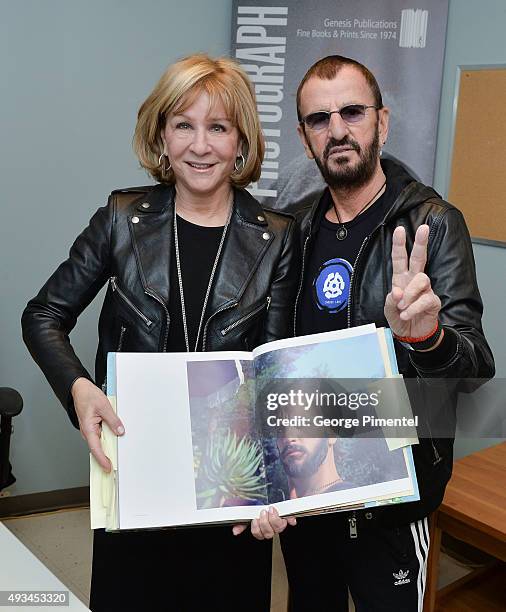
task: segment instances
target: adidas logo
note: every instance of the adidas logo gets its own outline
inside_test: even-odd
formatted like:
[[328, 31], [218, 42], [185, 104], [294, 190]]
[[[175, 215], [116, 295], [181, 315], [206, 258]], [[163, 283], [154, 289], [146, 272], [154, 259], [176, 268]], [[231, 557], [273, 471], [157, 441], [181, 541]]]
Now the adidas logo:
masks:
[[405, 570], [400, 569], [398, 573], [393, 573], [394, 578], [396, 579], [394, 583], [395, 586], [397, 586], [410, 583], [410, 579], [408, 578], [409, 570], [403, 571]]

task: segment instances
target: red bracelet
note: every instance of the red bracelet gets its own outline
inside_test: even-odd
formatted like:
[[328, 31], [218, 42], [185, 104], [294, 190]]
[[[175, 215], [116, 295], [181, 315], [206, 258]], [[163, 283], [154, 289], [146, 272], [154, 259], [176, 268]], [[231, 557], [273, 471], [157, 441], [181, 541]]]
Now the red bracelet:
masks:
[[431, 332], [424, 336], [416, 338], [417, 337], [412, 337], [404, 336], [404, 337], [393, 334], [396, 339], [401, 342], [405, 342], [407, 343], [414, 344], [423, 342], [427, 340], [437, 333], [440, 327], [439, 320], [435, 326], [431, 331]]

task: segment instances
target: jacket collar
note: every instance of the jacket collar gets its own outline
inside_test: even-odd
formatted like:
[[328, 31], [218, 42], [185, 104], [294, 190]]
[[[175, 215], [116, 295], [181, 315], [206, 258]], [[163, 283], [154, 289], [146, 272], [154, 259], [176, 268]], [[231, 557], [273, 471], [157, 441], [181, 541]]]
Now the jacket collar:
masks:
[[174, 194], [174, 186], [170, 185], [156, 184], [150, 188], [147, 194], [138, 200], [136, 207], [136, 212], [147, 213], [145, 214], [159, 213], [167, 209], [173, 200]]
[[[147, 195], [139, 200], [136, 207], [137, 211], [143, 213], [158, 213], [170, 207], [172, 209], [174, 199], [175, 191], [174, 185], [169, 185], [157, 184], [149, 191]], [[268, 225], [262, 208], [259, 202], [245, 190], [241, 189], [234, 189], [234, 198], [235, 210], [240, 217], [245, 222], [264, 227]]]
[[[274, 237], [273, 231], [269, 227], [264, 211], [258, 202], [247, 191], [240, 189], [234, 189], [234, 208], [219, 264], [216, 270], [208, 311], [210, 313], [227, 306], [232, 305], [239, 300]], [[156, 185], [147, 195], [137, 201], [132, 214], [128, 216], [128, 221], [132, 242], [143, 287], [146, 292], [165, 305], [169, 303], [171, 261], [174, 256], [174, 232], [173, 223], [175, 190], [172, 185]], [[195, 245], [195, 253], [198, 258], [198, 245]]]
[[[402, 165], [390, 159], [382, 159], [381, 164], [388, 183], [394, 183], [397, 194], [392, 205], [385, 215], [382, 224], [385, 224], [401, 214], [427, 200], [434, 197], [441, 198], [434, 189], [426, 186], [414, 179]], [[309, 214], [309, 224], [308, 231], [304, 232], [308, 237], [315, 233], [318, 229], [322, 219], [326, 213], [325, 200], [323, 197], [325, 191], [319, 193], [311, 206], [311, 210]]]

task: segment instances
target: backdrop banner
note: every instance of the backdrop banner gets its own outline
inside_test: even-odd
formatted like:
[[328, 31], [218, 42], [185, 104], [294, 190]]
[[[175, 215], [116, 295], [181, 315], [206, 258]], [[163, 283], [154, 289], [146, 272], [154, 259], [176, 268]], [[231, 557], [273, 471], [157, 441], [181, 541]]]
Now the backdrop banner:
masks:
[[295, 97], [298, 85], [308, 68], [317, 60], [330, 54], [338, 54], [353, 58], [365, 64], [375, 75], [382, 91], [384, 104], [391, 109], [390, 132], [383, 154], [400, 160], [424, 183], [431, 184], [433, 180], [437, 127], [441, 88], [449, 0], [371, 0], [367, 1], [345, 0], [234, 0], [232, 16], [232, 53], [249, 75], [255, 87], [259, 112], [266, 140], [266, 152], [261, 178], [249, 188], [252, 194], [267, 205], [283, 209], [310, 201], [323, 184], [315, 163], [306, 158], [296, 131], [297, 121]]

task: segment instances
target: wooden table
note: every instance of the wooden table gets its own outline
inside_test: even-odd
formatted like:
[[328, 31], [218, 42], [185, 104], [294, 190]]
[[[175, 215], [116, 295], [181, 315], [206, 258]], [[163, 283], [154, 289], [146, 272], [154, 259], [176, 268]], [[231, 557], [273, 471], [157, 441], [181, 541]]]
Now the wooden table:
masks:
[[[431, 544], [427, 572], [426, 596], [424, 610], [428, 612], [453, 609], [462, 611], [469, 610], [478, 611], [506, 610], [506, 526], [506, 442], [474, 453], [455, 462], [452, 477], [447, 487], [443, 502], [432, 518]], [[492, 575], [486, 576], [483, 570], [477, 570], [437, 593], [438, 568], [442, 532], [445, 532], [497, 558], [499, 565], [494, 568]], [[502, 602], [494, 604], [487, 600], [486, 607], [469, 607], [469, 591], [490, 585], [490, 588], [501, 592], [504, 587]], [[466, 599], [458, 602], [459, 592], [467, 591]], [[443, 604], [451, 598], [451, 607]]]

